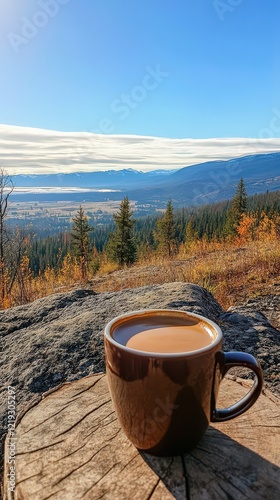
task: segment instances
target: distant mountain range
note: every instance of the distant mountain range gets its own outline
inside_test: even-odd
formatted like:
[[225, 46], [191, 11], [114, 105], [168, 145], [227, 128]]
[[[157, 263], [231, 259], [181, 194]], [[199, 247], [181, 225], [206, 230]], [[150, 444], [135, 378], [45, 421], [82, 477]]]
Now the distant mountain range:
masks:
[[[171, 198], [175, 206], [201, 205], [231, 198], [235, 191], [238, 180], [243, 177], [248, 195], [252, 194], [280, 189], [280, 152], [275, 153], [252, 155], [233, 159], [226, 161], [214, 161], [186, 167], [176, 171], [159, 170], [143, 173], [129, 168], [118, 171], [113, 170], [98, 172], [62, 174], [38, 175], [17, 175], [13, 177], [15, 186], [32, 188], [39, 187], [66, 187], [106, 189], [118, 190], [122, 193], [112, 193], [112, 199], [120, 199], [127, 194], [131, 200], [136, 200], [140, 203], [148, 203], [154, 205], [161, 205]], [[94, 200], [95, 193], [81, 193], [83, 200]], [[106, 192], [106, 199], [111, 198], [111, 194]]]
[[151, 185], [154, 181], [157, 182], [159, 178], [162, 181], [168, 175], [175, 171], [157, 170], [149, 172], [142, 172], [129, 168], [127, 169], [89, 172], [52, 174], [24, 175], [16, 175], [13, 177], [13, 181], [16, 187], [59, 187], [92, 188], [101, 189], [105, 188], [110, 189], [126, 189], [131, 186], [135, 187], [141, 185]]

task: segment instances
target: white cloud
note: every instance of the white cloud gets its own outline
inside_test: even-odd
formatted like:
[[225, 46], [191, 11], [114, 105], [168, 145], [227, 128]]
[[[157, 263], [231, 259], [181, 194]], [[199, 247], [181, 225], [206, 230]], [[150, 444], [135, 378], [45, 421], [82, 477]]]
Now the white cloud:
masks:
[[266, 153], [280, 151], [280, 138], [259, 139], [247, 138], [176, 139], [128, 135], [106, 135], [83, 132], [61, 132], [16, 126], [0, 125], [0, 166], [5, 167], [11, 175], [19, 173], [26, 174], [54, 173], [131, 168], [143, 171], [158, 169], [176, 169], [195, 164], [213, 160], [224, 160], [249, 154]]

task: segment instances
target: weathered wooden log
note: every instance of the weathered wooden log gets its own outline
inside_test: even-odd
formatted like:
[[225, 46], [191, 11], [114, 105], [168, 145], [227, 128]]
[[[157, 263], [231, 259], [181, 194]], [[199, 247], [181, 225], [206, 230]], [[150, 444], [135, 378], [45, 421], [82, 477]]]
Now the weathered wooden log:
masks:
[[[192, 452], [179, 457], [157, 458], [140, 452], [130, 443], [121, 430], [113, 408], [107, 386], [106, 375], [98, 373], [65, 385], [43, 396], [42, 400], [23, 415], [16, 428], [16, 483], [15, 492], [9, 491], [9, 436], [7, 436], [5, 446], [5, 471], [4, 494], [6, 500], [89, 499], [154, 499], [193, 499], [197, 500], [234, 499], [280, 499], [279, 452], [279, 401], [269, 393], [262, 394], [257, 402], [246, 414], [226, 423], [211, 425], [197, 447]], [[223, 382], [219, 400], [220, 406], [226, 406], [239, 399], [247, 392], [249, 383], [228, 379]]]

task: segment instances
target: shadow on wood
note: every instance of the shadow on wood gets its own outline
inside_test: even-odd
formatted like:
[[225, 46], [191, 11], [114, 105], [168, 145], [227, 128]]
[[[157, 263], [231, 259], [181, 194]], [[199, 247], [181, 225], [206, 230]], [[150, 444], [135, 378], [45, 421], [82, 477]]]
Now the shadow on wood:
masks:
[[211, 500], [232, 499], [244, 500], [250, 498], [255, 499], [278, 499], [280, 490], [279, 478], [280, 470], [278, 466], [270, 462], [237, 442], [213, 427], [209, 428], [197, 447], [190, 453], [172, 459], [153, 457], [142, 453], [143, 458], [158, 476], [175, 498], [182, 499], [207, 499]]
[[[66, 500], [91, 499], [169, 499], [173, 498], [202, 500], [235, 499], [242, 500], [246, 498], [272, 500], [279, 498], [279, 460], [277, 442], [279, 435], [279, 406], [276, 399], [268, 394], [262, 395], [251, 410], [237, 419], [210, 427], [198, 446], [191, 453], [172, 458], [156, 458], [137, 451], [121, 430], [110, 399], [105, 374], [92, 375], [61, 387], [45, 395], [40, 403], [29, 409], [16, 425], [16, 493], [9, 492], [8, 476], [9, 438], [5, 444], [5, 480], [4, 487], [5, 499], [32, 500], [62, 499]], [[248, 390], [242, 384], [232, 380], [226, 380], [221, 389], [221, 406], [227, 405], [228, 393], [238, 399]]]

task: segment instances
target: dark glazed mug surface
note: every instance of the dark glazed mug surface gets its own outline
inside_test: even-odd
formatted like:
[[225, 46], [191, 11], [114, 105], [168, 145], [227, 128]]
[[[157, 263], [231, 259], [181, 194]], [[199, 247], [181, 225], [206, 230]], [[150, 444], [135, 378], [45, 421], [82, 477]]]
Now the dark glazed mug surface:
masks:
[[[262, 385], [261, 369], [253, 356], [243, 353], [222, 353], [222, 332], [215, 323], [197, 314], [174, 310], [143, 310], [120, 316], [114, 319], [106, 326], [104, 339], [105, 343], [106, 369], [110, 392], [118, 418], [125, 433], [132, 443], [139, 449], [158, 456], [167, 456], [179, 454], [194, 448], [205, 432], [210, 421], [223, 421], [241, 414], [255, 402], [261, 391]], [[186, 323], [191, 318], [204, 322], [214, 335], [214, 340], [205, 347], [194, 351], [174, 353], [152, 353], [131, 349], [117, 342], [113, 337], [114, 329], [123, 324], [140, 321], [148, 315], [168, 318], [186, 318]], [[239, 402], [227, 409], [217, 411], [216, 404], [220, 382], [225, 374], [232, 366], [246, 366], [255, 372], [256, 378], [254, 385], [248, 394]]]

